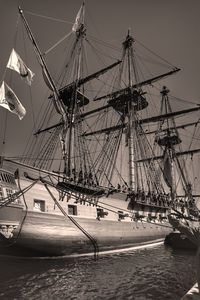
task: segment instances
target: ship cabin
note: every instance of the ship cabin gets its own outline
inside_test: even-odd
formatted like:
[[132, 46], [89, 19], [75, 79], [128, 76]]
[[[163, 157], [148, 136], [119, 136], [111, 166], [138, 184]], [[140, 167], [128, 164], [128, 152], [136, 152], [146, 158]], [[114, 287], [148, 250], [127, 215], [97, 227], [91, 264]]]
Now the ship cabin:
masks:
[[[15, 177], [14, 174], [6, 170], [2, 169], [0, 169], [0, 202], [5, 199], [6, 199], [10, 197], [19, 190], [15, 181]], [[15, 199], [13, 202], [17, 204], [21, 204], [20, 199]]]
[[19, 225], [21, 221], [22, 215], [23, 207], [22, 203], [20, 199], [16, 194], [19, 190], [15, 181], [15, 177], [14, 174], [8, 171], [1, 168], [0, 169], [0, 241], [6, 241], [13, 237], [14, 233], [15, 235], [15, 230]]

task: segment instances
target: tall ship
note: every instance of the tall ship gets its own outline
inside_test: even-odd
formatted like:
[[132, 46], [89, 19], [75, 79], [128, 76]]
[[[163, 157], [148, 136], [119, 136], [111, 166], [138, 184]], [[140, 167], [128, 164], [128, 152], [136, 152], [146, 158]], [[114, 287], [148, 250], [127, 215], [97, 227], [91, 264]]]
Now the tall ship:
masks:
[[[175, 98], [171, 96], [168, 87], [160, 85], [161, 80], [176, 73], [180, 70], [167, 62], [137, 41], [128, 30], [123, 41], [121, 55], [118, 49], [103, 41], [87, 34], [85, 22], [85, 4], [83, 3], [76, 17], [70, 32], [45, 52], [41, 51], [40, 47], [21, 8], [19, 8], [20, 21], [27, 34], [26, 41], [35, 54], [35, 63], [32, 58], [29, 69], [17, 50], [13, 48], [7, 66], [6, 74], [15, 72], [13, 76], [19, 76], [36, 90], [34, 79], [40, 66], [40, 76], [44, 81], [48, 92], [34, 125], [33, 134], [20, 156], [8, 157], [4, 152], [1, 157], [0, 180], [0, 252], [15, 255], [36, 253], [40, 255], [54, 256], [61, 255], [81, 255], [107, 253], [137, 247], [160, 244], [173, 229], [168, 221], [168, 214], [174, 210], [184, 210], [185, 204], [194, 209], [197, 198], [194, 198], [194, 185], [188, 174], [185, 156], [198, 153], [200, 149], [182, 149], [182, 139], [178, 131], [193, 126], [198, 126], [199, 121], [197, 116], [200, 106], [188, 102], [179, 109], [173, 110]], [[26, 110], [4, 78], [1, 88], [0, 105], [23, 118]], [[52, 72], [48, 66], [48, 55], [64, 44], [65, 51], [59, 74], [57, 70], [62, 59], [53, 59], [54, 67], [57, 71]], [[193, 122], [189, 122], [186, 116], [193, 114]], [[153, 89], [159, 92], [158, 97], [151, 93]], [[138, 44], [143, 52], [138, 54]], [[176, 118], [182, 121], [177, 126]], [[153, 70], [149, 71], [149, 65], [153, 66]], [[38, 65], [34, 70], [33, 62]], [[25, 85], [21, 80], [20, 84]]]

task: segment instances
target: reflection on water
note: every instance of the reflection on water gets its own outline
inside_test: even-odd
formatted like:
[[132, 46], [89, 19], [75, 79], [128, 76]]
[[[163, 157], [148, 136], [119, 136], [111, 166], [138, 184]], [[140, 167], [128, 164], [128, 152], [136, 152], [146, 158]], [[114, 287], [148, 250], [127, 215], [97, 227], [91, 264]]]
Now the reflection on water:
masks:
[[119, 299], [123, 300], [127, 299], [136, 300], [179, 300], [184, 294], [195, 282], [195, 274], [194, 270], [195, 262], [195, 256], [191, 253], [182, 253], [174, 252], [170, 249], [163, 246], [107, 256], [100, 256], [98, 260], [94, 261], [91, 257], [87, 258], [71, 259], [64, 258], [54, 259], [26, 259], [0, 256], [0, 299], [6, 300], [11, 299], [27, 300], [38, 299], [44, 300], [51, 299], [78, 299], [82, 300], [107, 299]]

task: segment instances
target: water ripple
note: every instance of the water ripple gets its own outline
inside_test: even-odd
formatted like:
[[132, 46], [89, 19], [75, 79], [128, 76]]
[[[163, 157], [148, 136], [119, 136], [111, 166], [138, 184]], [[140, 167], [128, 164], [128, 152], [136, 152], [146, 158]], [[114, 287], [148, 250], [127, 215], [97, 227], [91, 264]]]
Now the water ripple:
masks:
[[0, 298], [4, 300], [62, 300], [66, 299], [73, 300], [77, 299], [82, 300], [130, 300], [179, 300], [188, 289], [192, 286], [195, 281], [195, 271], [194, 273], [195, 260], [194, 255], [190, 253], [176, 253], [164, 246], [160, 246], [156, 248], [139, 250], [130, 252], [100, 257], [96, 262], [91, 258], [44, 260], [25, 260], [17, 258], [0, 257], [0, 262], [1, 266], [0, 273]]

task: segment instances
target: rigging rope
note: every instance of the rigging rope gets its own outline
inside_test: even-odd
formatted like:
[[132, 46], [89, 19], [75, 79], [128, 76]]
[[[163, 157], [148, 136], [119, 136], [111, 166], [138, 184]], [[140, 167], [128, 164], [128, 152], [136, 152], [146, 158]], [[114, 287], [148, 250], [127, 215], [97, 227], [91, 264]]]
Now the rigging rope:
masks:
[[[94, 259], [96, 260], [98, 257], [99, 247], [98, 249], [98, 244], [95, 238], [92, 237], [77, 221], [72, 217], [67, 214], [60, 204], [56, 199], [48, 187], [47, 183], [41, 177], [41, 182], [43, 182], [45, 187], [49, 193], [53, 200], [60, 210], [64, 216], [69, 218], [74, 225], [90, 240], [94, 248]], [[48, 183], [49, 185], [53, 185], [49, 183]]]
[[[75, 198], [81, 201], [81, 200], [86, 202], [90, 204], [91, 202], [90, 200], [95, 196], [95, 192], [94, 191], [93, 195], [89, 196], [88, 201], [85, 197], [81, 198], [79, 194], [79, 197], [71, 191], [67, 191], [61, 187], [56, 187], [57, 190], [63, 191], [67, 194], [74, 197]], [[121, 210], [121, 207], [114, 206], [109, 204], [107, 204], [99, 200], [97, 201], [99, 202], [95, 204], [100, 208], [105, 209], [112, 212], [113, 213], [117, 215], [119, 214], [118, 211], [115, 211], [111, 209], [105, 208], [105, 206], [102, 206], [98, 204], [101, 203], [103, 205], [109, 206], [110, 207], [118, 209], [116, 210]], [[143, 222], [149, 223], [153, 225], [169, 228], [171, 228], [171, 226], [167, 225], [160, 224], [156, 223], [152, 223], [152, 222], [148, 220]], [[130, 219], [133, 219], [133, 215], [131, 214], [130, 216], [130, 211], [125, 209], [122, 210], [126, 212], [127, 212]], [[55, 188], [55, 185], [52, 183], [47, 182], [47, 184], [48, 184]]]
[[19, 188], [22, 193], [22, 195], [25, 207], [25, 214], [21, 222], [19, 230], [16, 237], [12, 241], [11, 243], [5, 245], [1, 245], [1, 249], [2, 247], [5, 248], [10, 247], [16, 243], [21, 233], [23, 225], [27, 216], [28, 210], [28, 208], [24, 195], [26, 193], [22, 192], [22, 190], [20, 184], [19, 175], [17, 179], [18, 180], [18, 184]]
[[163, 61], [167, 63], [169, 65], [174, 68], [177, 68], [168, 61], [160, 56], [150, 49], [136, 39], [134, 38], [135, 41], [137, 41], [137, 43], [143, 47], [145, 49], [151, 53], [155, 56], [159, 58]]
[[67, 34], [57, 42], [51, 47], [42, 54], [45, 55], [49, 53], [51, 51], [56, 47], [68, 37], [72, 34], [72, 31]]
[[[25, 207], [25, 214], [20, 225], [20, 227], [16, 237], [16, 238], [12, 241], [13, 242], [7, 245], [9, 247], [16, 243], [21, 233], [23, 226], [24, 223], [27, 216], [28, 210], [28, 208], [24, 194], [23, 192], [22, 195]], [[20, 183], [20, 179], [18, 175], [17, 179], [18, 183], [18, 188], [19, 186], [20, 191], [22, 191]], [[18, 174], [18, 169], [17, 172]]]
[[28, 191], [29, 190], [38, 182], [38, 180], [34, 180], [36, 181], [34, 182], [27, 187], [26, 187], [23, 189], [14, 193], [13, 194], [6, 197], [1, 200], [0, 205], [0, 209], [12, 203], [13, 202]]
[[65, 20], [59, 19], [52, 17], [39, 14], [35, 14], [35, 13], [28, 11], [26, 11], [24, 12], [30, 15], [34, 15], [33, 16], [45, 18], [51, 20], [60, 22], [65, 23], [67, 23], [73, 25], [73, 22], [70, 22]]

